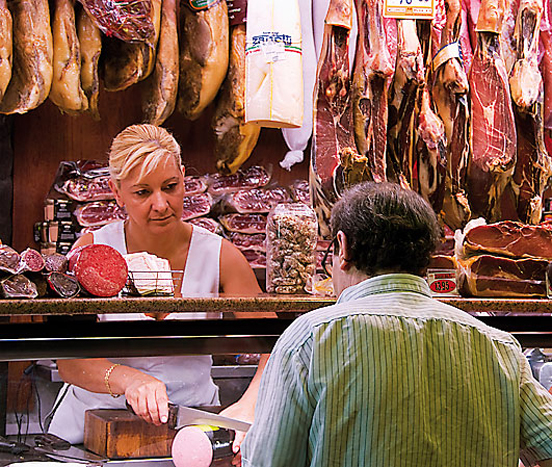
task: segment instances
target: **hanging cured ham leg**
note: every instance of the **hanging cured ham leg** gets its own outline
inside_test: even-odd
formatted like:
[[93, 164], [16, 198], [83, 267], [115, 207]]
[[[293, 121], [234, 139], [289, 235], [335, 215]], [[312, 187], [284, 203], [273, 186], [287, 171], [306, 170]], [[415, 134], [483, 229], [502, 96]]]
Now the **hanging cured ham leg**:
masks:
[[226, 2], [220, 1], [205, 9], [198, 11], [193, 11], [188, 1], [182, 3], [180, 18], [181, 22], [180, 35], [180, 75], [177, 108], [187, 119], [196, 120], [202, 112], [214, 99], [227, 74], [229, 59], [229, 24], [227, 6]]
[[160, 33], [157, 50], [156, 63], [153, 73], [144, 84], [142, 92], [142, 108], [144, 116], [144, 121], [156, 125], [162, 125], [167, 118], [173, 113], [176, 103], [178, 89], [179, 69], [178, 22], [178, 12], [176, 0], [163, 0], [162, 4]]
[[388, 147], [390, 166], [388, 171], [390, 179], [399, 183], [406, 188], [412, 188], [413, 178], [412, 172], [414, 153], [414, 112], [419, 89], [425, 82], [425, 71], [423, 55], [417, 34], [415, 20], [399, 20], [398, 27], [397, 64], [390, 93], [389, 106]]
[[510, 78], [510, 84], [514, 105], [518, 135], [518, 146], [517, 161], [512, 183], [513, 190], [517, 197], [517, 209], [520, 220], [526, 223], [538, 224], [541, 220], [543, 205], [542, 197], [552, 174], [552, 159], [546, 149], [544, 140], [543, 105], [544, 94], [542, 77], [538, 65], [538, 54], [539, 32], [543, 9], [542, 0], [523, 0], [520, 6], [515, 28], [516, 48], [518, 52], [518, 58], [514, 65]]
[[12, 19], [11, 14], [7, 6], [6, 0], [0, 0], [0, 102], [2, 99], [12, 76], [12, 55], [13, 49], [12, 26]]
[[50, 16], [48, 0], [10, 1], [10, 9], [13, 20], [13, 67], [11, 80], [0, 104], [0, 112], [5, 114], [24, 113], [37, 107], [47, 98], [51, 87], [53, 71], [52, 63], [53, 59], [53, 43], [50, 25]]
[[471, 213], [467, 196], [465, 190], [466, 176], [470, 153], [469, 135], [470, 125], [470, 118], [468, 97], [469, 87], [467, 76], [462, 61], [463, 49], [460, 45], [462, 26], [462, 10], [459, 0], [447, 0], [447, 20], [441, 36], [441, 50], [435, 57], [433, 63], [435, 78], [432, 90], [433, 101], [437, 111], [444, 124], [447, 144], [446, 149], [446, 164], [445, 189], [443, 205], [443, 221], [453, 229], [462, 228], [469, 220]]
[[80, 45], [77, 37], [74, 0], [56, 0], [53, 24], [53, 43], [54, 47], [53, 64], [53, 80], [49, 97], [62, 113], [67, 113], [75, 115], [88, 109], [88, 100], [81, 86], [81, 60]]
[[469, 78], [471, 89], [472, 127], [472, 141], [473, 153], [468, 172], [468, 193], [472, 213], [476, 216], [482, 216], [491, 222], [501, 219], [500, 199], [515, 167], [517, 138], [508, 80], [500, 49], [499, 35], [501, 28], [503, 5], [496, 0], [484, 0], [481, 5], [477, 26], [477, 42]]
[[[332, 207], [347, 183], [344, 179], [346, 170], [350, 176], [357, 172], [359, 167], [354, 138], [352, 111], [350, 100], [350, 83], [348, 50], [349, 42], [349, 35], [352, 25], [352, 0], [331, 0], [325, 22], [323, 41], [318, 65], [314, 108], [314, 125], [310, 176], [311, 198], [317, 214], [322, 237], [329, 237], [329, 218]], [[342, 161], [346, 161], [348, 170], [342, 166]], [[361, 170], [366, 168], [366, 164], [360, 163]]]
[[78, 14], [77, 21], [77, 33], [79, 41], [81, 54], [81, 80], [82, 88], [88, 99], [88, 111], [95, 120], [100, 120], [98, 104], [100, 84], [99, 75], [99, 61], [102, 45], [100, 29], [94, 23], [85, 10], [81, 8]]
[[549, 0], [545, 0], [544, 5], [544, 11], [543, 18], [541, 21], [541, 29], [540, 33], [541, 47], [543, 51], [543, 55], [541, 63], [541, 70], [544, 83], [544, 123], [545, 129], [552, 131], [552, 22], [552, 4]]
[[228, 74], [217, 98], [216, 107], [212, 122], [212, 126], [216, 136], [215, 143], [216, 169], [223, 175], [235, 174], [241, 166], [250, 156], [257, 142], [261, 129], [258, 125], [251, 123], [245, 124], [245, 59], [246, 37], [245, 25], [241, 24], [233, 27], [231, 31], [231, 42], [230, 61], [228, 69]]
[[355, 0], [359, 29], [354, 69], [352, 83], [352, 106], [353, 110], [355, 139], [358, 152], [367, 158], [370, 178], [377, 182], [387, 181], [386, 168], [388, 101], [388, 88], [394, 71], [394, 67], [387, 47], [382, 11], [382, 0]]
[[104, 86], [107, 91], [121, 91], [136, 83], [145, 79], [152, 73], [155, 63], [157, 41], [159, 37], [161, 10], [161, 0], [151, 0], [151, 21], [153, 25], [154, 32], [147, 41], [139, 42], [125, 42], [119, 39], [109, 38], [105, 41], [105, 54], [102, 54], [104, 78]]

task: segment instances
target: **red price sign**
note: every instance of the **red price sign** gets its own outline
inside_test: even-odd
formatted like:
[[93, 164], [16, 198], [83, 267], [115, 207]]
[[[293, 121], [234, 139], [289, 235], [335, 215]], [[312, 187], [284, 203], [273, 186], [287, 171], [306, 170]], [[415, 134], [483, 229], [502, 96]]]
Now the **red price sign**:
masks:
[[431, 291], [437, 295], [458, 295], [456, 280], [456, 272], [453, 270], [429, 270], [427, 276], [427, 281]]

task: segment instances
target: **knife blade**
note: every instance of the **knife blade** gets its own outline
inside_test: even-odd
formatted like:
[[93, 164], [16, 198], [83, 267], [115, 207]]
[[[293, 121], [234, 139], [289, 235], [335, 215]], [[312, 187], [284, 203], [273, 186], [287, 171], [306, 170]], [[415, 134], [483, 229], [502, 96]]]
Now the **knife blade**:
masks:
[[103, 464], [109, 460], [88, 451], [83, 450], [73, 446], [67, 449], [59, 450], [49, 447], [39, 446], [35, 446], [31, 448], [34, 452], [42, 454], [52, 459], [67, 462], [68, 460], [89, 464]]
[[184, 426], [191, 425], [213, 425], [219, 427], [245, 432], [247, 432], [251, 426], [251, 423], [244, 421], [208, 412], [195, 408], [186, 407], [171, 403], [169, 403], [169, 418], [168, 423], [170, 428], [178, 429]]

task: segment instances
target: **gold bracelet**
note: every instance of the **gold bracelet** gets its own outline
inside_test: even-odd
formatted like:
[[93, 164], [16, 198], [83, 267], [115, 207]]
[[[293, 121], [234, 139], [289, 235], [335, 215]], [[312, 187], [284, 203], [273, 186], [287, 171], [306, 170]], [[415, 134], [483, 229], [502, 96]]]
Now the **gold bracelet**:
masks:
[[117, 366], [121, 365], [116, 363], [106, 370], [104, 378], [104, 382], [107, 390], [111, 397], [116, 398], [120, 397], [121, 394], [114, 394], [111, 389], [109, 382], [109, 379], [112, 372]]

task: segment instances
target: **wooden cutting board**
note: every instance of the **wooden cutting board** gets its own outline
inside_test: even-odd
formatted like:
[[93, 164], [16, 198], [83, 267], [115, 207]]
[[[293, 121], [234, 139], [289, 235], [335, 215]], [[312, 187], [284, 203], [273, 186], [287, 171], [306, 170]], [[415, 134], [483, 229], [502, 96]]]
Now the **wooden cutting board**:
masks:
[[96, 409], [85, 412], [84, 446], [91, 451], [102, 456], [112, 459], [150, 457], [166, 457], [171, 455], [171, 447], [176, 431], [168, 428], [167, 424], [157, 426], [148, 423], [129, 411], [122, 409]]

